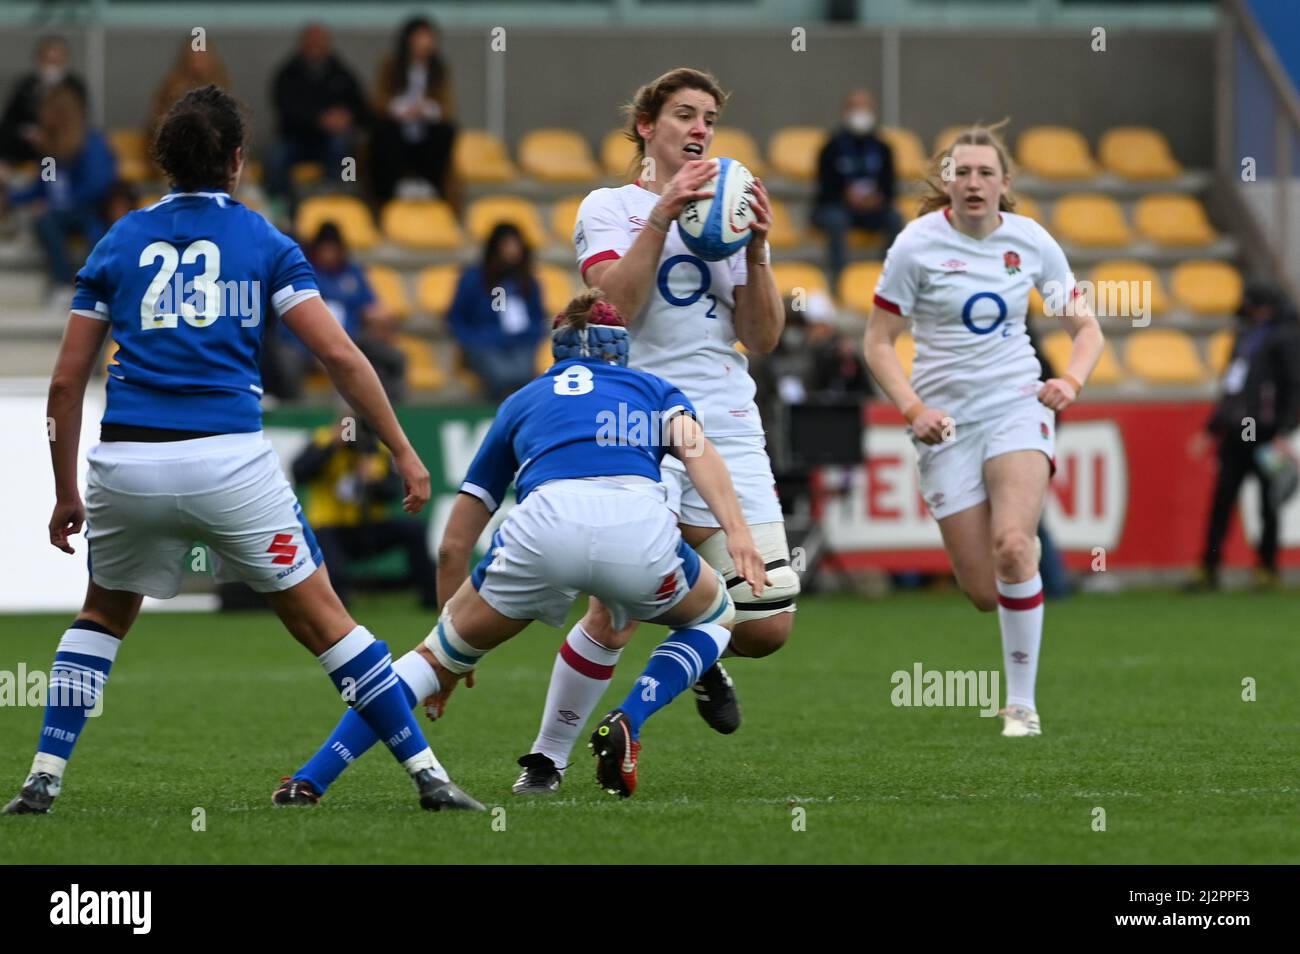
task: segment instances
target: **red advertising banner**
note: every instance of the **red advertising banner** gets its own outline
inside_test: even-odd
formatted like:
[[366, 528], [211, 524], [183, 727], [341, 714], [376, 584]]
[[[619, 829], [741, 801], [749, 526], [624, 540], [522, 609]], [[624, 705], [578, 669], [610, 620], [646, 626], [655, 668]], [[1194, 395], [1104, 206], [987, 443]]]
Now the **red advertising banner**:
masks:
[[[1214, 452], [1195, 460], [1188, 452], [1189, 443], [1211, 413], [1209, 402], [1084, 402], [1068, 410], [1058, 423], [1055, 472], [1045, 513], [1047, 525], [1071, 569], [1087, 569], [1102, 547], [1107, 569], [1162, 569], [1194, 566], [1201, 556], [1216, 468]], [[867, 409], [866, 458], [862, 467], [820, 474], [817, 508], [829, 545], [844, 565], [895, 570], [942, 570], [948, 567], [937, 527], [919, 494], [914, 450], [902, 417], [891, 406], [874, 401]], [[1260, 525], [1258, 483], [1246, 480], [1226, 544], [1225, 566], [1252, 566], [1255, 557], [1247, 541], [1257, 539]], [[1300, 494], [1288, 502], [1281, 515], [1281, 564], [1300, 566]], [[1300, 441], [1293, 441], [1293, 449], [1300, 455]]]

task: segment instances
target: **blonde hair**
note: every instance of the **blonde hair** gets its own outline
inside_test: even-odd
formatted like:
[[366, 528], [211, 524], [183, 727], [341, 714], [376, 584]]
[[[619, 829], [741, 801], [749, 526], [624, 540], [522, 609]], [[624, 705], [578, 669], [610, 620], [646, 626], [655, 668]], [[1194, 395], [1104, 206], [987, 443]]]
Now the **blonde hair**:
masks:
[[634, 177], [633, 173], [638, 169], [645, 157], [645, 141], [638, 132], [637, 124], [643, 118], [650, 122], [656, 120], [666, 101], [675, 93], [683, 89], [695, 89], [711, 95], [715, 100], [720, 113], [729, 96], [711, 73], [687, 67], [679, 67], [663, 74], [654, 80], [638, 88], [632, 99], [622, 107], [624, 118], [623, 132], [625, 137], [636, 145], [636, 155], [628, 170], [629, 178]]
[[[1015, 173], [1009, 152], [1000, 134], [1010, 120], [1005, 118], [999, 122], [990, 126], [977, 123], [961, 131], [954, 139], [952, 143], [932, 157], [924, 183], [922, 198], [918, 211], [918, 216], [951, 205], [951, 199], [944, 187], [943, 172], [945, 161], [951, 158], [958, 145], [990, 146], [995, 150], [1004, 174], [1009, 177]], [[1014, 195], [1008, 190], [1002, 194], [999, 204], [999, 211], [1013, 212], [1017, 203]]]

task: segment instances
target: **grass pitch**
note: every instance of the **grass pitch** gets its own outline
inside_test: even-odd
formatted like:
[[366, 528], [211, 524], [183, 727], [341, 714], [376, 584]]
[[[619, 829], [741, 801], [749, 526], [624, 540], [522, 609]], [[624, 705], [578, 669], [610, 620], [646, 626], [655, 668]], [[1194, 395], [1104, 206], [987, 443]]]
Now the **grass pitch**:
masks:
[[[897, 708], [891, 702], [891, 674], [920, 662], [928, 669], [974, 670], [1000, 667], [996, 618], [977, 614], [958, 595], [910, 595], [875, 601], [826, 597], [803, 599], [792, 643], [770, 659], [732, 663], [746, 722], [731, 738], [711, 733], [685, 696], [646, 725], [639, 794], [624, 802], [598, 790], [584, 742], [559, 796], [542, 801], [513, 798], [514, 760], [533, 739], [559, 634], [537, 624], [489, 657], [474, 690], [458, 689], [446, 718], [425, 732], [461, 786], [500, 813], [439, 815], [419, 811], [412, 786], [381, 747], [355, 763], [314, 810], [274, 809], [273, 786], [314, 752], [342, 710], [323, 673], [269, 616], [146, 614], [128, 638], [109, 681], [102, 717], [89, 722], [51, 816], [0, 818], [0, 863], [692, 863], [696, 862], [1291, 863], [1299, 862], [1300, 606], [1294, 594], [1185, 596], [1159, 592], [1085, 597], [1049, 605], [1038, 696], [1046, 734], [1038, 739], [1008, 740], [973, 708]], [[0, 670], [47, 669], [67, 616], [0, 616]], [[0, 797], [11, 798], [26, 772], [41, 722], [40, 708], [0, 708]], [[384, 597], [360, 601], [355, 616], [400, 654], [426, 633], [432, 620], [403, 599]], [[663, 630], [646, 628], [626, 653], [600, 711], [620, 701]], [[1242, 701], [1245, 678], [1256, 680], [1257, 702]], [[207, 830], [194, 831], [201, 807]]]

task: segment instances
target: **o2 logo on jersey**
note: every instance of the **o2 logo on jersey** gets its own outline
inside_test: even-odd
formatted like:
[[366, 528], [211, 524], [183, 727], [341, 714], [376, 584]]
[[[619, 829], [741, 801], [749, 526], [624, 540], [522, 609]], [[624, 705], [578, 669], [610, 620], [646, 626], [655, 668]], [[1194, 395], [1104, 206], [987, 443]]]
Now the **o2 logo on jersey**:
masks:
[[[993, 292], [978, 292], [971, 296], [966, 302], [962, 310], [962, 321], [971, 332], [980, 335], [990, 334], [1003, 324], [1007, 317], [1008, 309], [1004, 300], [997, 294]], [[973, 315], [974, 307], [981, 299], [987, 299], [996, 304], [998, 310], [997, 314], [990, 323], [983, 325], [977, 323]], [[1003, 336], [1007, 337], [1007, 329], [1004, 328]]]
[[[660, 294], [669, 304], [680, 307], [687, 307], [693, 305], [703, 297], [707, 297], [711, 303], [705, 317], [717, 319], [716, 311], [717, 297], [708, 293], [711, 283], [711, 274], [705, 262], [694, 255], [680, 254], [665, 259], [658, 272], [656, 282]], [[688, 264], [698, 270], [698, 287], [685, 296], [679, 296], [672, 291], [669, 280], [674, 268]]]

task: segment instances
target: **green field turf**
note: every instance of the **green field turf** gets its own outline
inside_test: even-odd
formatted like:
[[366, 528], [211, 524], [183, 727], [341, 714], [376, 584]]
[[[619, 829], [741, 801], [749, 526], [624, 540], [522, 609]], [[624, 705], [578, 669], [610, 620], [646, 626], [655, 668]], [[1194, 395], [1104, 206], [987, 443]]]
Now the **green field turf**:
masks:
[[[919, 661], [928, 669], [981, 669], [1000, 665], [995, 617], [978, 615], [955, 595], [913, 595], [873, 601], [824, 597], [803, 600], [792, 644], [770, 660], [733, 662], [746, 722], [732, 738], [710, 732], [685, 697], [646, 725], [639, 794], [624, 802], [597, 789], [584, 748], [557, 798], [520, 800], [509, 794], [517, 757], [533, 738], [559, 633], [536, 625], [488, 658], [476, 689], [458, 689], [445, 721], [427, 728], [436, 752], [465, 789], [506, 815], [452, 815], [420, 812], [411, 785], [382, 748], [359, 760], [315, 809], [274, 809], [269, 796], [276, 783], [316, 749], [341, 710], [318, 666], [267, 616], [146, 614], [126, 642], [108, 686], [103, 718], [90, 721], [52, 815], [0, 818], [0, 863], [272, 862], [539, 863], [874, 862], [1294, 863], [1300, 860], [1300, 599], [1285, 594], [1087, 596], [1050, 606], [1038, 696], [1046, 734], [1039, 739], [1007, 740], [973, 709], [893, 707], [890, 675]], [[46, 668], [66, 617], [0, 617], [0, 669]], [[0, 709], [0, 797], [10, 798], [27, 771], [42, 712], [35, 708]], [[355, 614], [401, 652], [427, 631], [429, 620], [400, 598], [363, 600]], [[627, 652], [604, 703], [621, 699], [662, 630], [647, 629]], [[1257, 702], [1241, 701], [1244, 677], [1257, 679]], [[191, 830], [195, 807], [206, 812], [206, 831]], [[1106, 831], [1092, 830], [1097, 807], [1106, 810]]]

